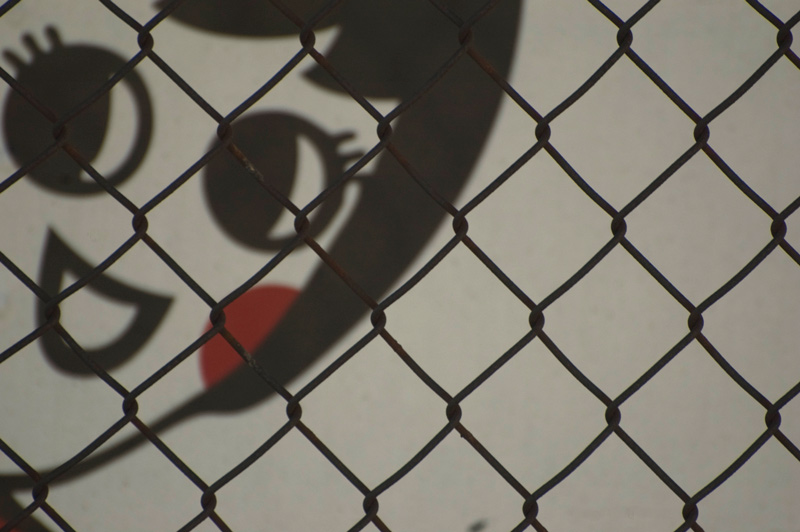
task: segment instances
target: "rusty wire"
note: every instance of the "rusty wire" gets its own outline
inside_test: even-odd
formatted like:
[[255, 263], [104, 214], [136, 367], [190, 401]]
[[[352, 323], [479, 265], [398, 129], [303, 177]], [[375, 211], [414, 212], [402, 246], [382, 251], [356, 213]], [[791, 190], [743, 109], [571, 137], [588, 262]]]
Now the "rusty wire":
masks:
[[[780, 410], [800, 393], [800, 382], [773, 403], [739, 374], [703, 333], [703, 312], [721, 300], [771, 253], [782, 251], [800, 267], [800, 254], [786, 240], [787, 220], [800, 206], [799, 197], [778, 213], [723, 161], [709, 142], [712, 123], [761, 79], [772, 66], [784, 59], [800, 69], [800, 59], [792, 49], [792, 29], [800, 19], [800, 12], [784, 22], [755, 0], [746, 2], [776, 29], [777, 48], [749, 78], [704, 116], [697, 113], [634, 51], [634, 29], [659, 1], [651, 0], [625, 21], [598, 0], [587, 2], [617, 27], [617, 50], [573, 93], [550, 111], [538, 112], [481, 53], [481, 41], [471, 34], [502, 0], [491, 0], [475, 13], [458, 14], [441, 0], [429, 2], [453, 26], [453, 53], [437, 72], [384, 116], [315, 47], [314, 27], [344, 2], [333, 0], [305, 20], [286, 3], [269, 0], [297, 28], [302, 48], [285, 66], [227, 116], [217, 111], [158, 54], [151, 32], [185, 2], [174, 0], [144, 25], [109, 0], [100, 2], [137, 34], [140, 51], [80, 105], [59, 116], [2, 68], [0, 78], [54, 125], [52, 144], [0, 183], [1, 194], [58, 151], [66, 152], [112, 197], [130, 212], [134, 231], [125, 242], [87, 275], [56, 295], [48, 293], [0, 251], [0, 263], [42, 302], [47, 319], [0, 355], [2, 363], [49, 331], [55, 331], [90, 370], [120, 396], [125, 415], [71, 459], [48, 471], [37, 471], [0, 438], [0, 448], [27, 477], [33, 500], [2, 527], [2, 531], [25, 530], [34, 513], [45, 513], [61, 530], [74, 530], [48, 501], [49, 486], [79, 468], [83, 461], [127, 425], [132, 425], [197, 487], [203, 511], [188, 517], [181, 531], [189, 531], [208, 519], [221, 531], [231, 530], [216, 507], [216, 492], [229, 483], [292, 431], [300, 432], [363, 496], [364, 516], [349, 529], [354, 532], [372, 524], [381, 531], [393, 530], [380, 514], [379, 497], [419, 464], [445, 437], [455, 431], [519, 494], [521, 511], [515, 531], [549, 529], [537, 516], [547, 494], [587, 460], [609, 437], [618, 437], [683, 504], [682, 512], [676, 515], [676, 531], [701, 531], [699, 505], [773, 437], [800, 462], [799, 447], [782, 432]], [[134, 389], [127, 389], [91, 358], [60, 323], [59, 304], [94, 281], [139, 241], [146, 245], [208, 306], [213, 327]], [[228, 150], [263, 188], [295, 216], [296, 236], [262, 269], [220, 301], [215, 300], [148, 233], [147, 216], [222, 150]], [[218, 333], [223, 336], [267, 386], [286, 401], [287, 422], [248, 457], [222, 477], [207, 483], [182, 461], [137, 414], [139, 397]], [[231, 134], [231, 124], [271, 90], [307, 55], [314, 59], [376, 122], [379, 142], [307, 206], [297, 206], [266, 179], [239, 148]], [[707, 156], [727, 179], [771, 219], [771, 239], [743, 268], [703, 301], [690, 301], [626, 237], [627, 217], [693, 157]], [[697, 342], [730, 378], [764, 409], [765, 430], [727, 467], [694, 494], [686, 491], [660, 467], [624, 428], [620, 407], [692, 342]], [[605, 427], [576, 457], [542, 486], [524, 486], [461, 421], [461, 403], [530, 342], [540, 341], [581, 385], [605, 405]], [[135, 205], [70, 144], [68, 124], [145, 61], [149, 61], [167, 75], [184, 94], [217, 123], [218, 140], [198, 161], [144, 205]], [[295, 394], [291, 394], [225, 328], [225, 307], [269, 274], [294, 248], [308, 245], [369, 310], [372, 329]], [[579, 282], [615, 248], [622, 247], [686, 312], [688, 331], [656, 363], [616, 397], [610, 397], [577, 367], [547, 333], [546, 309]], [[592, 89], [624, 57], [631, 61], [694, 125], [694, 144], [618, 211], [586, 182], [550, 141], [551, 123]], [[366, 484], [303, 421], [301, 402], [369, 342], [384, 341], [402, 362], [441, 399], [444, 426], [403, 466], [374, 487]], [[552, 158], [579, 189], [607, 214], [612, 235], [593, 257], [546, 297], [536, 303], [469, 237], [469, 214], [535, 156]], [[464, 245], [529, 311], [530, 330], [457, 394], [451, 396], [406, 352], [392, 333], [385, 311], [413, 288], [458, 245]], [[370, 293], [311, 235], [308, 215], [377, 155], [385, 150], [406, 170], [408, 180], [415, 183], [452, 219], [453, 237], [427, 263], [390, 294]], [[459, 210], [393, 141], [392, 122], [412, 108], [461, 61], [473, 61], [530, 118], [537, 142]], [[0, 11], [1, 16], [19, 2], [7, 2]]]

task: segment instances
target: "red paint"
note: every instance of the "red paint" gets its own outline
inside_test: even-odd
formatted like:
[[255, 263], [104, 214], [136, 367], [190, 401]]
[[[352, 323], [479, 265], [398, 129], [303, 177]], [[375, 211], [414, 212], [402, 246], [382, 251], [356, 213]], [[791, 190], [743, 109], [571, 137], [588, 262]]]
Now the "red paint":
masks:
[[[225, 326], [247, 351], [251, 352], [261, 344], [286, 313], [299, 293], [296, 289], [283, 286], [259, 286], [253, 288], [235, 300], [225, 308], [226, 321]], [[223, 379], [244, 362], [240, 356], [221, 335], [216, 335], [200, 349], [200, 370], [205, 387], [210, 388]], [[210, 322], [205, 331], [211, 328]]]
[[[1, 518], [0, 519], [0, 529], [8, 523]], [[20, 531], [16, 528], [12, 529], [11, 528], [10, 532], [18, 532]]]

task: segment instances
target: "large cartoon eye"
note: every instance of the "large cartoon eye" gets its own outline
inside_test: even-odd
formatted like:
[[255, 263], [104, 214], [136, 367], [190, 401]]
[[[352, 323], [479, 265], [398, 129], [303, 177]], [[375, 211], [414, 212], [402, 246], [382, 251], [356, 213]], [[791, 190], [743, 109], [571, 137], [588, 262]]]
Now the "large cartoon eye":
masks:
[[[291, 197], [293, 190], [303, 175], [297, 175], [300, 161], [300, 147], [303, 142], [314, 147], [323, 170], [323, 187], [328, 188], [342, 173], [346, 162], [357, 155], [339, 155], [339, 144], [352, 135], [347, 134], [331, 136], [304, 119], [286, 113], [266, 112], [245, 117], [233, 125], [235, 144], [261, 173], [267, 182], [286, 197]], [[242, 167], [241, 163], [225, 151], [206, 165], [204, 180], [206, 199], [216, 220], [230, 237], [247, 246], [265, 250], [277, 250], [284, 246], [295, 234], [292, 230], [275, 235], [275, 225], [281, 215], [289, 211]], [[336, 192], [318, 206], [310, 216], [312, 237], [320, 233], [333, 218], [341, 204], [341, 193]]]
[[[64, 46], [56, 30], [48, 26], [46, 33], [51, 49], [45, 53], [31, 35], [25, 35], [22, 40], [32, 56], [32, 61], [26, 64], [15, 52], [5, 51], [4, 56], [17, 68], [16, 80], [34, 95], [36, 99], [58, 116], [70, 111], [93, 93], [127, 62], [111, 52], [93, 46], [79, 45]], [[41, 152], [53, 143], [53, 124], [17, 92], [11, 91], [5, 103], [3, 125], [8, 151], [19, 165], [24, 165], [37, 158]], [[125, 76], [124, 82], [131, 89], [138, 119], [138, 128], [130, 150], [125, 158], [105, 178], [115, 185], [129, 178], [142, 161], [150, 140], [152, 121], [150, 100], [141, 78], [133, 71]], [[111, 96], [107, 93], [67, 123], [68, 141], [85, 159], [92, 161], [98, 154], [106, 136]], [[81, 179], [82, 169], [73, 159], [60, 150], [29, 173], [38, 184], [56, 191], [69, 194], [89, 194], [101, 192], [102, 188], [89, 179]]]

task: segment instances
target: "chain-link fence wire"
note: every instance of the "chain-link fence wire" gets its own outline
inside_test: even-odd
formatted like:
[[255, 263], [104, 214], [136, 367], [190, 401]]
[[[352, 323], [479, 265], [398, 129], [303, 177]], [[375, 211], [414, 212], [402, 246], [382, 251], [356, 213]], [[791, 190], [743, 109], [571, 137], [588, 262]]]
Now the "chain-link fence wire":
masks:
[[[519, 496], [519, 522], [512, 530], [554, 530], [538, 517], [549, 493], [578, 469], [610, 439], [619, 439], [683, 504], [675, 506], [675, 531], [702, 530], [702, 502], [729, 479], [770, 440], [775, 440], [796, 460], [800, 460], [800, 448], [781, 431], [781, 410], [800, 393], [800, 382], [773, 402], [743, 377], [703, 333], [703, 313], [714, 305], [725, 305], [725, 297], [772, 254], [781, 253], [800, 266], [800, 254], [786, 241], [787, 220], [800, 206], [800, 196], [779, 211], [762, 198], [711, 146], [713, 123], [781, 60], [800, 69], [800, 59], [792, 49], [792, 29], [800, 18], [800, 11], [784, 21], [756, 0], [746, 0], [755, 15], [762, 17], [776, 29], [776, 47], [746, 81], [704, 115], [697, 112], [640, 56], [633, 45], [636, 26], [659, 4], [650, 0], [625, 21], [598, 0], [587, 3], [617, 27], [617, 48], [578, 89], [549, 111], [539, 110], [507, 81], [508, 66], [490, 55], [498, 32], [507, 31], [497, 20], [515, 13], [520, 3], [510, 0], [493, 0], [469, 10], [440, 0], [429, 0], [427, 16], [448, 23], [449, 51], [443, 62], [424, 76], [427, 81], [402, 92], [402, 101], [388, 113], [381, 113], [360, 90], [361, 80], [338, 70], [335, 61], [315, 47], [315, 29], [353, 1], [341, 0], [322, 4], [269, 2], [299, 35], [300, 49], [274, 76], [226, 116], [219, 112], [163, 59], [150, 32], [179, 9], [192, 10], [192, 1], [169, 2], [144, 25], [109, 0], [98, 3], [126, 24], [137, 38], [141, 51], [95, 87], [91, 95], [64, 113], [53, 109], [4, 68], [0, 74], [17, 98], [21, 98], [52, 125], [52, 141], [0, 184], [2, 194], [60, 153], [68, 154], [93, 181], [132, 215], [133, 232], [121, 246], [64, 290], [50, 292], [2, 252], [2, 265], [39, 300], [43, 320], [0, 355], [0, 362], [7, 362], [24, 348], [55, 332], [69, 349], [70, 356], [120, 396], [124, 415], [76, 455], [48, 471], [37, 470], [25, 460], [26, 449], [15, 449], [0, 439], [0, 449], [23, 473], [4, 480], [5, 499], [0, 504], [2, 531], [21, 530], [74, 529], [48, 499], [49, 487], [80, 473], [94, 452], [125, 427], [131, 425], [196, 486], [202, 510], [187, 519], [182, 531], [210, 523], [227, 531], [224, 506], [217, 507], [217, 492], [244, 472], [290, 433], [301, 433], [363, 496], [363, 515], [349, 530], [363, 530], [371, 524], [382, 532], [396, 529], [381, 515], [379, 499], [425, 459], [447, 437], [456, 431]], [[93, 283], [135, 245], [145, 245], [173, 271], [176, 279], [194, 292], [210, 309], [212, 327], [132, 390], [124, 386], [76, 341], [60, 320], [60, 304]], [[275, 257], [226, 297], [216, 301], [148, 232], [148, 215], [225, 151], [233, 155], [249, 176], [295, 218], [296, 235], [279, 244]], [[769, 217], [772, 238], [741, 269], [702, 301], [691, 301], [626, 236], [628, 217], [690, 160], [706, 157], [733, 186]], [[222, 336], [258, 378], [264, 394], [275, 393], [286, 402], [287, 422], [244, 460], [218, 479], [203, 479], [158, 436], [159, 427], [151, 427], [139, 417], [139, 398], [215, 336]], [[543, 485], [525, 485], [462, 422], [462, 403], [526, 346], [539, 341], [572, 376], [605, 407], [605, 428]], [[738, 457], [697, 491], [687, 491], [625, 429], [621, 407], [693, 343], [699, 345], [726, 375], [764, 409], [764, 430]], [[579, 283], [615, 249], [626, 251], [686, 312], [688, 331], [646, 371], [614, 398], [609, 396], [582, 371], [547, 333], [547, 309]], [[441, 399], [444, 425], [411, 459], [377, 485], [367, 485], [319, 438], [303, 418], [303, 401], [369, 343], [384, 342], [419, 380]], [[618, 211], [577, 172], [551, 139], [551, 124], [624, 60], [636, 66], [694, 125], [694, 143]], [[94, 170], [89, 157], [71, 142], [70, 125], [110, 90], [132, 76], [143, 61], [157, 66], [190, 100], [217, 123], [217, 142], [191, 167], [143, 205], [137, 205], [119, 191], [113, 179]], [[529, 311], [530, 330], [454, 396], [447, 392], [394, 336], [386, 310], [411, 291], [459, 245], [469, 250]], [[379, 143], [334, 178], [308, 205], [296, 205], [269, 177], [267, 170], [252, 162], [238, 137], [233, 136], [233, 125], [307, 56], [343, 91], [349, 94], [375, 121]], [[609, 240], [559, 287], [538, 300], [521, 289], [470, 236], [469, 215], [534, 158], [551, 158], [570, 181], [607, 214], [611, 232]], [[226, 307], [268, 276], [293, 250], [303, 245], [313, 250], [338, 284], [333, 293], [338, 297], [343, 287], [356, 297], [358, 312], [369, 313], [372, 329], [293, 395], [284, 385], [295, 375], [248, 351], [226, 327]], [[423, 267], [412, 273], [392, 292], [351, 270], [349, 254], [325, 248], [316, 237], [310, 214], [323, 209], [371, 161], [382, 154], [402, 168], [403, 187], [411, 184], [437, 205], [438, 215], [451, 221], [454, 235]], [[409, 156], [408, 140], [395, 138], [395, 125], [425, 109], [425, 98], [445, 86], [447, 99], [461, 97], [447, 79], [465, 63], [478, 68], [504, 98], [510, 98], [528, 117], [537, 142], [459, 209], [452, 203], [455, 190], [427, 170], [429, 162]], [[448, 127], [470, 127], [458, 114], [438, 117], [445, 125], [438, 133], [447, 135]], [[23, 507], [10, 497], [11, 490], [31, 489], [32, 501]], [[1, 6], [0, 17], [22, 2], [18, 0]], [[459, 153], [444, 163], [458, 165]], [[458, 102], [473, 106], [482, 100]]]

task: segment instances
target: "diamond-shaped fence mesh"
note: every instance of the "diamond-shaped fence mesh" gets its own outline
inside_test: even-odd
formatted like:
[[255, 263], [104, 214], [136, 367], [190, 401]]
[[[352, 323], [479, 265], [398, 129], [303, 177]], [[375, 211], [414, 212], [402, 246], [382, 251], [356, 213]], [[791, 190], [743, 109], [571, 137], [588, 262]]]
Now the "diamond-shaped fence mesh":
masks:
[[0, 530], [552, 530], [800, 530], [795, 499], [800, 484], [798, 339], [800, 259], [788, 228], [800, 203], [797, 154], [800, 60], [792, 48], [792, 29], [800, 18], [794, 2], [521, 2], [517, 0], [366, 0], [94, 2], [54, 3], [16, 0], [1, 6], [4, 158], [0, 193], [0, 349]]

